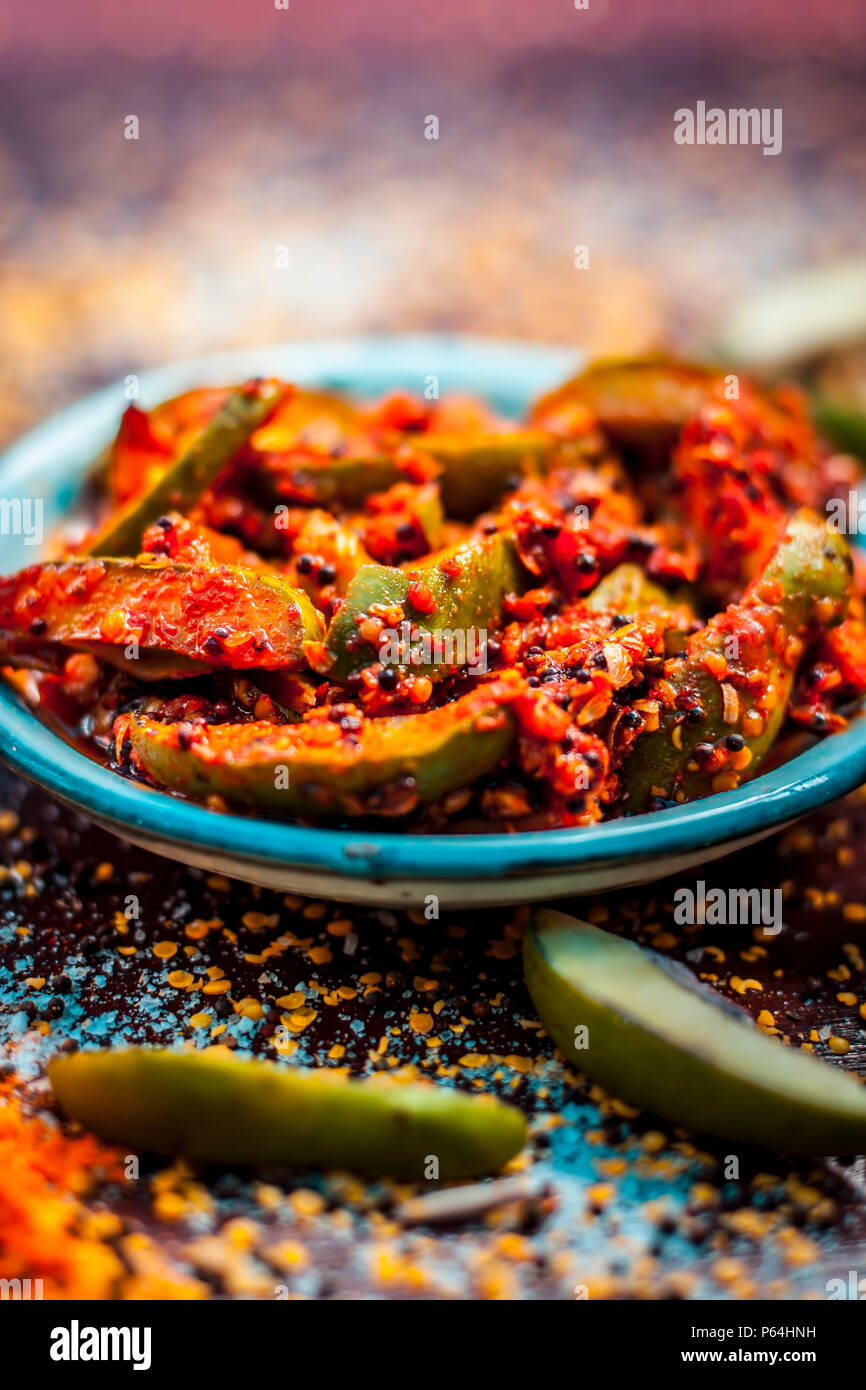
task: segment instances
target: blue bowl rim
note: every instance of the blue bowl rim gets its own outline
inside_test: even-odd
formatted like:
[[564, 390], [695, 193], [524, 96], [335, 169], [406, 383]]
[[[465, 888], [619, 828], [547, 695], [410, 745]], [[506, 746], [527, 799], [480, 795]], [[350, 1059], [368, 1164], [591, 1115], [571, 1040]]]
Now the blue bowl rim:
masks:
[[[154, 842], [224, 853], [226, 858], [330, 871], [340, 877], [466, 880], [495, 878], [651, 860], [746, 839], [798, 818], [866, 781], [866, 719], [858, 719], [844, 732], [827, 739], [742, 787], [689, 805], [577, 829], [473, 835], [364, 831], [308, 826], [217, 812], [118, 777], [63, 741], [28, 709], [11, 688], [0, 682], [0, 755], [11, 767], [84, 813], [111, 824], [119, 834], [139, 832]], [[410, 348], [424, 353], [489, 354], [499, 370], [514, 352], [528, 360], [541, 388], [575, 361], [572, 351], [529, 343], [413, 336], [397, 338], [299, 342], [194, 359], [141, 375], [142, 385], [167, 395], [196, 379], [196, 373], [244, 370], [244, 365], [267, 357], [273, 370], [282, 370], [277, 359], [307, 348], [308, 380], [320, 379], [315, 360], [359, 365], [370, 352], [395, 362]], [[27, 477], [27, 460], [63, 432], [75, 434], [94, 411], [108, 419], [117, 408], [120, 387], [114, 385], [76, 403], [18, 441], [0, 460], [0, 480]]]

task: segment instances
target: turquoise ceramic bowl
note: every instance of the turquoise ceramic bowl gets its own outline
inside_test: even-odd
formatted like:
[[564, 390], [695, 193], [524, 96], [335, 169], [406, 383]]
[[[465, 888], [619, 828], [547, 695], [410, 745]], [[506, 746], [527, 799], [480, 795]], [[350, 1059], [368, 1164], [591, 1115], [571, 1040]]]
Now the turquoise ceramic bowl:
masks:
[[[132, 783], [96, 765], [45, 728], [7, 686], [0, 684], [0, 754], [14, 769], [121, 837], [170, 858], [282, 890], [359, 902], [422, 906], [431, 894], [444, 906], [519, 903], [652, 881], [679, 871], [688, 871], [754, 841], [866, 781], [866, 722], [862, 721], [739, 789], [691, 805], [584, 829], [522, 834], [408, 836], [392, 825], [377, 833], [310, 827], [217, 813]], [[395, 385], [420, 392], [431, 373], [439, 377], [441, 392], [470, 391], [488, 399], [501, 410], [516, 413], [579, 365], [574, 352], [531, 344], [441, 337], [405, 337], [299, 342], [193, 360], [141, 374], [141, 399], [149, 405], [198, 384], [227, 382], [262, 372], [371, 397]], [[0, 498], [43, 498], [46, 534], [73, 505], [90, 464], [114, 433], [124, 401], [120, 384], [80, 401], [22, 439], [0, 459]], [[9, 572], [33, 561], [38, 552], [19, 537], [2, 537], [2, 569]]]

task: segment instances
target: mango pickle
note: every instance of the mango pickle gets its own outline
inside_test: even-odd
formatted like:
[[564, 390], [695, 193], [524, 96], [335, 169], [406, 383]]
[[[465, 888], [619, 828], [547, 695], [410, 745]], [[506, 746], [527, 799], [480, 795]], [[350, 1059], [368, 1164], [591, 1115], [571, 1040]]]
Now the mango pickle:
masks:
[[489, 1096], [468, 1094], [426, 1082], [383, 1076], [356, 1080], [326, 1069], [300, 1069], [237, 1056], [216, 1047], [196, 1052], [138, 1048], [80, 1052], [56, 1057], [47, 1068], [52, 1089], [67, 1115], [108, 1142], [200, 1162], [261, 1167], [288, 1166], [350, 1169], [378, 1177], [422, 1181], [435, 1157], [442, 1180], [473, 1177], [497, 1170], [521, 1149], [526, 1139], [526, 1123], [520, 1111]]
[[507, 754], [516, 734], [510, 703], [522, 689], [519, 681], [503, 680], [479, 686], [450, 704], [418, 714], [353, 720], [351, 729], [327, 718], [286, 725], [260, 723], [177, 726], [142, 717], [133, 718], [128, 729], [135, 761], [158, 785], [194, 796], [221, 796], [229, 806], [241, 806], [275, 815], [379, 814], [396, 815], [431, 801], [492, 771]]
[[219, 667], [238, 669], [302, 669], [305, 643], [323, 635], [323, 620], [306, 595], [274, 576], [227, 566], [198, 566], [150, 561], [86, 558], [35, 566], [0, 580], [0, 661], [47, 670], [58, 669], [70, 651], [90, 652], [140, 678], [149, 680], [182, 676]]
[[59, 537], [61, 559], [0, 582], [0, 658], [23, 698], [119, 773], [222, 807], [312, 819], [407, 814], [411, 831], [574, 829], [734, 790], [797, 742], [777, 742], [797, 727], [809, 739], [843, 730], [866, 689], [865, 573], [853, 574], [846, 541], [818, 519], [841, 489], [847, 509], [856, 505], [859, 465], [827, 448], [796, 392], [660, 355], [597, 361], [511, 421], [470, 397], [423, 401], [399, 389], [374, 402], [355, 402], [333, 391], [260, 379], [239, 387], [199, 386], [146, 412], [133, 405], [125, 412], [100, 487], [117, 506], [82, 556]]
[[613, 1095], [688, 1128], [729, 1140], [789, 1152], [821, 1155], [862, 1153], [866, 1142], [866, 1089], [851, 1075], [769, 1037], [752, 1024], [745, 1013], [691, 977], [687, 970], [629, 941], [550, 908], [537, 912], [524, 936], [524, 973], [540, 1019], [568, 1063], [579, 1068]]
[[762, 573], [748, 586], [741, 601], [730, 606], [688, 640], [684, 656], [669, 659], [651, 691], [661, 706], [656, 730], [642, 734], [623, 771], [627, 786], [627, 808], [637, 813], [659, 802], [689, 801], [734, 787], [757, 774], [784, 720], [798, 664], [805, 646], [823, 631], [841, 623], [847, 610], [852, 568], [849, 548], [843, 536], [829, 531], [824, 520], [804, 509], [791, 518], [783, 537]]

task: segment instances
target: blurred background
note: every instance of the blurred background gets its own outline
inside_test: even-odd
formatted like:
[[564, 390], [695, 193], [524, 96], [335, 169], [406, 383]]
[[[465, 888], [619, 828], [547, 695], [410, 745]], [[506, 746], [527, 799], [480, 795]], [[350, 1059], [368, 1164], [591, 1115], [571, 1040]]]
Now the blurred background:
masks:
[[[866, 177], [866, 5], [857, 0], [584, 0], [424, 0], [261, 0], [68, 0], [52, 8], [0, 0], [0, 442], [89, 387], [182, 354], [301, 335], [398, 330], [454, 330], [567, 342], [601, 352], [701, 341], [731, 303], [743, 301], [783, 271], [852, 255], [861, 249]], [[783, 107], [783, 151], [775, 158], [754, 147], [677, 146], [672, 113], [699, 100], [718, 106]], [[574, 269], [575, 245], [589, 247], [589, 269]], [[129, 116], [138, 117], [138, 140], [125, 139]], [[426, 139], [430, 115], [438, 118], [438, 140]]]

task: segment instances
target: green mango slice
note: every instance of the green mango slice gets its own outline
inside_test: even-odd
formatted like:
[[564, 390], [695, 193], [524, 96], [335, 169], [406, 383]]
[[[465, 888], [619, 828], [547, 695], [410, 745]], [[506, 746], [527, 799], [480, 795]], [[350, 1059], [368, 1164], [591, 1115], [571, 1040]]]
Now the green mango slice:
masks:
[[[678, 1124], [731, 1141], [808, 1154], [857, 1154], [866, 1150], [866, 1090], [853, 1076], [762, 1034], [740, 1011], [676, 970], [673, 964], [625, 940], [555, 910], [537, 911], [524, 937], [524, 966], [527, 985], [539, 1017], [565, 1058], [613, 1094]], [[584, 1027], [589, 1031], [585, 1038], [574, 1030]]]
[[140, 717], [132, 719], [129, 731], [135, 760], [161, 786], [196, 797], [219, 794], [227, 803], [279, 816], [338, 814], [404, 814], [413, 804], [426, 803], [493, 770], [508, 752], [515, 734], [514, 718], [507, 704], [513, 687], [506, 681], [480, 686], [450, 704], [423, 713], [362, 720], [360, 729], [344, 730], [339, 722], [307, 722], [282, 726], [262, 722], [184, 727]]
[[671, 596], [661, 587], [648, 578], [641, 566], [624, 561], [603, 577], [587, 597], [586, 606], [593, 613], [615, 613], [633, 616], [655, 607], [667, 611], [674, 605]]
[[829, 360], [818, 373], [813, 385], [813, 410], [817, 425], [838, 449], [866, 458], [866, 348], [859, 351], [841, 354]]
[[88, 547], [88, 553], [97, 556], [125, 556], [138, 554], [144, 531], [169, 510], [185, 510], [202, 496], [251, 436], [271, 415], [291, 388], [275, 380], [254, 380], [232, 393], [205, 426], [196, 441], [166, 471], [152, 488], [109, 518]]
[[571, 419], [580, 417], [584, 408], [590, 411], [610, 439], [622, 446], [640, 451], [656, 451], [671, 447], [683, 425], [706, 401], [719, 374], [711, 368], [684, 364], [663, 356], [641, 358], [608, 358], [594, 362], [581, 373], [535, 403], [530, 412], [530, 423], [539, 428], [568, 433]]
[[588, 596], [586, 603], [589, 612], [619, 614], [634, 618], [655, 609], [668, 614], [670, 621], [665, 633], [665, 650], [669, 655], [681, 651], [698, 621], [688, 586], [682, 586], [673, 595], [651, 580], [640, 566], [625, 561], [604, 576]]
[[[853, 562], [844, 536], [828, 531], [825, 520], [804, 509], [794, 515], [764, 571], [749, 585], [741, 601], [730, 606], [687, 640], [685, 657], [667, 662], [663, 680], [653, 689], [665, 697], [657, 730], [642, 733], [623, 770], [629, 811], [645, 811], [654, 799], [688, 801], [738, 785], [758, 772], [782, 724], [803, 646], [824, 630], [841, 622], [847, 609]], [[727, 748], [724, 767], [704, 755], [707, 747], [732, 738], [736, 747]], [[763, 683], [753, 683], [749, 676], [757, 670], [765, 674]], [[704, 713], [701, 719], [689, 714], [692, 706]]]
[[[507, 532], [498, 532], [480, 540], [461, 543], [400, 568], [377, 565], [361, 566], [348, 588], [344, 603], [331, 621], [325, 638], [324, 672], [336, 681], [345, 681], [353, 671], [379, 661], [381, 648], [366, 640], [358, 628], [377, 606], [400, 612], [423, 635], [450, 644], [442, 649], [443, 659], [437, 660], [437, 653], [431, 645], [431, 660], [411, 664], [412, 673], [438, 680], [451, 673], [455, 665], [467, 664], [476, 649], [469, 635], [474, 632], [481, 642], [488, 628], [500, 622], [505, 595], [524, 589], [528, 578], [519, 559], [513, 537]], [[411, 599], [417, 584], [422, 584], [436, 606], [430, 611], [416, 607]], [[399, 623], [386, 623], [387, 631], [398, 633]], [[422, 643], [418, 655], [425, 656]]]
[[442, 468], [440, 485], [445, 515], [462, 520], [471, 520], [495, 505], [505, 491], [514, 486], [525, 476], [546, 471], [562, 450], [561, 441], [543, 431], [519, 430], [507, 433], [465, 437], [431, 433], [418, 439], [418, 448], [430, 454]]
[[[466, 437], [435, 432], [407, 435], [400, 441], [433, 458], [441, 470], [438, 476], [446, 516], [469, 521], [495, 504], [504, 492], [529, 473], [542, 471], [563, 451], [562, 441], [540, 430], [519, 430]], [[290, 472], [290, 493], [296, 492], [300, 499], [320, 505], [359, 509], [369, 495], [410, 479], [394, 455], [382, 453], [371, 440], [368, 453], [347, 452], [343, 457], [304, 460], [292, 465]], [[349, 451], [359, 448], [357, 439], [347, 440]]]
[[133, 1048], [124, 1050], [84, 1051], [55, 1058], [47, 1068], [52, 1088], [66, 1114], [108, 1142], [197, 1161], [231, 1165], [324, 1167], [356, 1170], [369, 1175], [421, 1181], [429, 1170], [432, 1156], [438, 1160], [440, 1178], [447, 1180], [471, 1177], [496, 1170], [523, 1147], [527, 1124], [519, 1110], [488, 1096], [467, 1094], [425, 1082], [404, 1082], [397, 1078], [352, 1079], [327, 1069], [305, 1070], [235, 1056], [223, 1049], [183, 1052]]
[[69, 651], [90, 651], [140, 679], [156, 679], [220, 667], [236, 669], [301, 669], [305, 664], [304, 643], [322, 638], [324, 621], [307, 596], [276, 577], [229, 566], [201, 566], [128, 560], [87, 558], [32, 566], [12, 576], [0, 578], [0, 660], [50, 670], [59, 668]]

